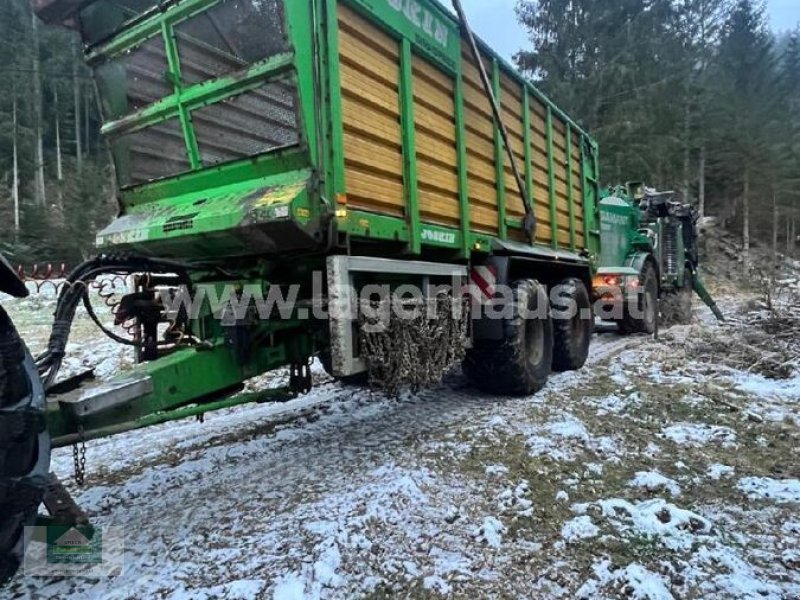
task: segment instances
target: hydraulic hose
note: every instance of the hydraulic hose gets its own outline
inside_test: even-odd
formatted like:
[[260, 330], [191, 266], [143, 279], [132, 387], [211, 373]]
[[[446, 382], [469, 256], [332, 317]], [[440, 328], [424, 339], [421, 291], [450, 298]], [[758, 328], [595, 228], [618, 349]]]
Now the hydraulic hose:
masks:
[[525, 218], [523, 222], [524, 230], [531, 240], [534, 239], [537, 221], [525, 182], [518, 166], [517, 161], [509, 142], [508, 130], [502, 118], [499, 104], [493, 90], [492, 84], [487, 73], [479, 51], [477, 43], [460, 0], [452, 0], [453, 6], [457, 14], [463, 35], [467, 39], [474, 61], [479, 72], [485, 93], [491, 105], [495, 120], [498, 126], [522, 200], [525, 212]]

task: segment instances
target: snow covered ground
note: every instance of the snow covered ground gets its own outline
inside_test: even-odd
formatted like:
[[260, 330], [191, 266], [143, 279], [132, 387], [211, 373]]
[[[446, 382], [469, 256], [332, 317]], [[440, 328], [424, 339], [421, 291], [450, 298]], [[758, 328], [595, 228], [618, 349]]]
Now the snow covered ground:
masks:
[[[800, 598], [800, 375], [779, 382], [689, 359], [683, 347], [688, 335], [718, 328], [698, 309], [698, 324], [665, 331], [660, 341], [601, 333], [594, 342], [590, 364], [582, 372], [554, 375], [544, 392], [526, 399], [484, 397], [469, 388], [460, 374], [453, 374], [442, 388], [392, 401], [331, 382], [318, 370], [316, 391], [287, 405], [248, 406], [208, 416], [205, 423], [186, 420], [91, 443], [87, 451], [88, 483], [83, 489], [73, 485], [71, 450], [55, 451], [52, 465], [96, 523], [124, 527], [126, 547], [125, 574], [114, 580], [16, 578], [6, 593], [11, 598], [230, 599], [473, 598]], [[81, 320], [70, 352], [69, 369], [100, 361], [102, 376], [130, 364], [130, 356], [99, 338]], [[34, 346], [43, 344], [49, 306], [24, 301], [8, 308]]]

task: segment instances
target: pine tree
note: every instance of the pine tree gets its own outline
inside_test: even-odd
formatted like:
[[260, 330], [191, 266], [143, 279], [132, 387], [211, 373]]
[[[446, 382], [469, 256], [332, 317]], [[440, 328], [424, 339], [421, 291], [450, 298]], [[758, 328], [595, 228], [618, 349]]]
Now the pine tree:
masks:
[[772, 39], [765, 25], [763, 6], [755, 4], [752, 0], [737, 0], [725, 25], [719, 49], [716, 86], [717, 98], [714, 108], [714, 129], [717, 143], [715, 159], [729, 180], [737, 185], [741, 208], [743, 259], [744, 267], [749, 269], [753, 213], [760, 217], [771, 214], [771, 203], [776, 164], [774, 136], [780, 125], [776, 112], [780, 97]]

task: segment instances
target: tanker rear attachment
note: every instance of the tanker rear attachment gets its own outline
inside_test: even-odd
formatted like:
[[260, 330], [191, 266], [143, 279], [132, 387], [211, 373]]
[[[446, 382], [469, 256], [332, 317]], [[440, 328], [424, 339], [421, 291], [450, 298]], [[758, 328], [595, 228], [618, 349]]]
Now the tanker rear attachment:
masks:
[[691, 322], [693, 311], [693, 296], [697, 294], [719, 321], [724, 321], [724, 316], [706, 288], [701, 275], [698, 248], [698, 212], [692, 205], [676, 201], [674, 192], [660, 192], [637, 182], [607, 189], [600, 203], [602, 253], [594, 284], [597, 312], [600, 318], [615, 321], [622, 333], [655, 333], [659, 324], [687, 324]]

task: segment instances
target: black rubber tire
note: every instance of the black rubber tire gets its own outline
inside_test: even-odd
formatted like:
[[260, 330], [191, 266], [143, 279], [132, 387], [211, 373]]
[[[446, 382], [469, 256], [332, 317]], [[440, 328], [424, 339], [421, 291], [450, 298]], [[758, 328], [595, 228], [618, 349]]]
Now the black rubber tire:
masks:
[[651, 335], [655, 333], [659, 312], [659, 284], [656, 270], [652, 263], [647, 261], [643, 267], [640, 276], [641, 295], [640, 304], [637, 311], [642, 313], [642, 317], [632, 314], [630, 308], [626, 305], [623, 309], [623, 318], [617, 323], [621, 333], [626, 335], [630, 334], [645, 333]]
[[[522, 280], [512, 286], [513, 295], [512, 310], [508, 318], [503, 320], [503, 339], [498, 341], [488, 340], [477, 340], [472, 348], [468, 350], [462, 365], [465, 374], [474, 386], [483, 392], [495, 395], [527, 396], [539, 392], [546, 384], [552, 370], [553, 354], [553, 328], [548, 297], [544, 286], [533, 280]], [[537, 318], [527, 318], [520, 309], [524, 305], [531, 315], [544, 315]]]
[[553, 371], [560, 372], [579, 370], [584, 366], [588, 358], [592, 336], [594, 332], [594, 318], [590, 296], [585, 284], [580, 279], [570, 278], [562, 281], [554, 288], [556, 296], [551, 299], [554, 336], [553, 365]]
[[45, 424], [45, 396], [35, 365], [31, 356], [4, 310], [0, 307], [0, 586], [4, 585], [17, 571], [24, 555], [25, 527], [34, 524], [48, 478], [50, 462], [50, 443]]

